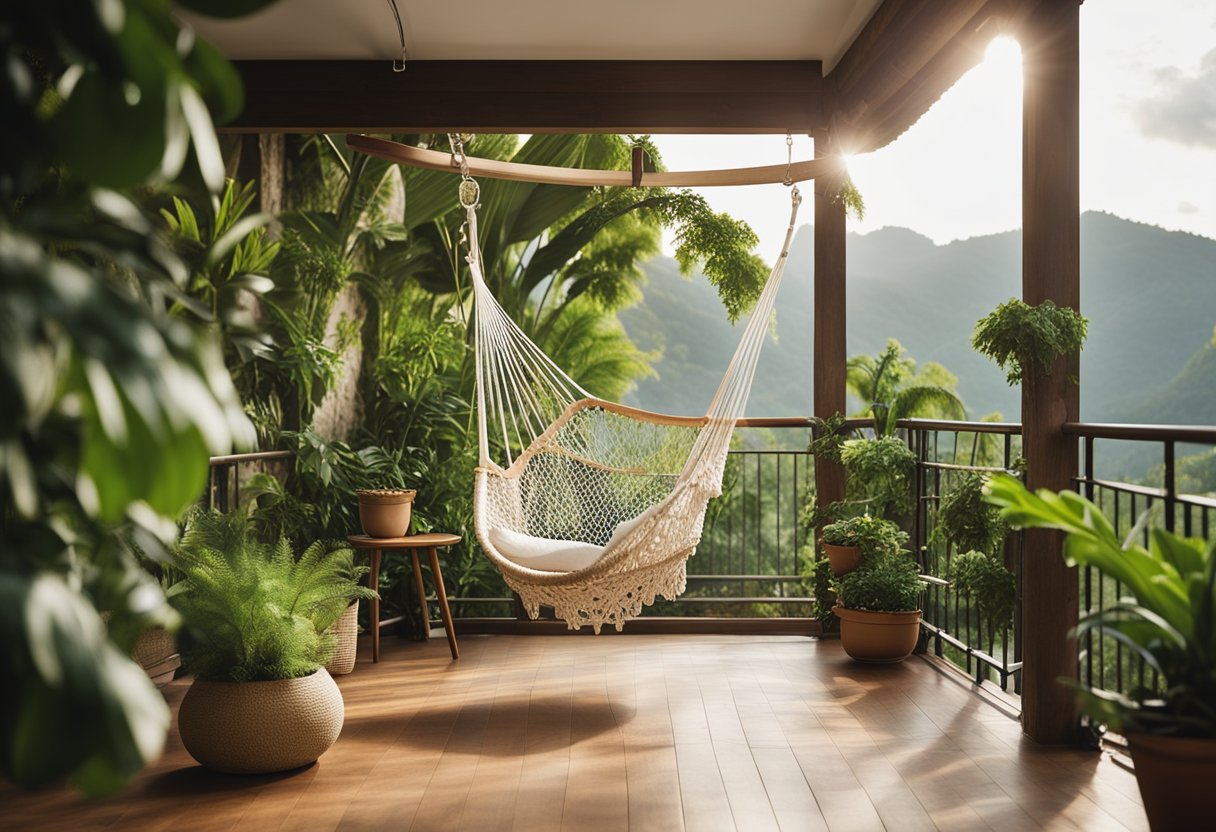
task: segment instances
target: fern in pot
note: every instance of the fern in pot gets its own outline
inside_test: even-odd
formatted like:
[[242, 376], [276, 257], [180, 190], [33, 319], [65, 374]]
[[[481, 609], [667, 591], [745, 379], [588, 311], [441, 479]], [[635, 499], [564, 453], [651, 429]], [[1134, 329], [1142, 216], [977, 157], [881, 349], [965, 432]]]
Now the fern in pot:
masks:
[[835, 575], [839, 577], [858, 568], [866, 559], [899, 552], [908, 539], [908, 535], [891, 522], [868, 514], [842, 519], [824, 526], [822, 537], [823, 549]]
[[1148, 547], [1135, 542], [1143, 537], [1138, 527], [1122, 542], [1100, 508], [1073, 492], [1040, 491], [1033, 495], [1013, 477], [995, 477], [989, 487], [991, 502], [1003, 508], [1003, 517], [1016, 526], [1055, 529], [1067, 534], [1064, 553], [1070, 564], [1091, 567], [1119, 583], [1127, 594], [1115, 604], [1085, 614], [1074, 632], [1079, 637], [1091, 632], [1117, 640], [1159, 675], [1160, 685], [1123, 694], [1077, 686], [1081, 709], [1095, 725], [1104, 725], [1127, 736], [1150, 825], [1155, 829], [1198, 829], [1211, 827], [1210, 785], [1216, 781], [1216, 545], [1196, 538], [1184, 538], [1160, 529], [1150, 530]]
[[179, 727], [185, 749], [206, 768], [231, 773], [263, 773], [293, 769], [313, 762], [336, 741], [344, 719], [342, 695], [324, 666], [335, 650], [335, 637], [329, 630], [354, 599], [371, 593], [359, 585], [351, 551], [313, 543], [297, 559], [286, 540], [270, 546], [254, 538], [252, 525], [243, 514], [194, 513], [174, 554], [174, 565], [184, 576], [170, 591], [171, 603], [180, 612], [189, 639], [183, 650], [184, 665], [196, 677], [179, 710]]

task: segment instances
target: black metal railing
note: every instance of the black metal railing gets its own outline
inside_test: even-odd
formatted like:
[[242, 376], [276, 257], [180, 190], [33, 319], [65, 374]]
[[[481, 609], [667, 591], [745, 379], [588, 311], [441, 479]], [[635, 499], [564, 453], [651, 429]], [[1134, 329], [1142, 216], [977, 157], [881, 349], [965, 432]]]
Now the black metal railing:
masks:
[[[1216, 527], [1216, 497], [1190, 493], [1178, 475], [1179, 448], [1193, 452], [1216, 447], [1216, 429], [1203, 427], [1126, 425], [1071, 423], [1065, 426], [1065, 432], [1081, 439], [1081, 473], [1077, 478], [1077, 488], [1086, 498], [1098, 505], [1123, 539], [1135, 532], [1147, 547], [1151, 528], [1157, 527], [1184, 535], [1210, 539]], [[1156, 674], [1118, 640], [1093, 630], [1086, 633], [1081, 646], [1080, 677], [1084, 684], [1122, 693], [1138, 688], [1158, 689], [1161, 683]], [[1116, 602], [1125, 591], [1122, 585], [1091, 568], [1081, 570], [1079, 591], [1082, 611], [1103, 609]], [[1162, 462], [1140, 483], [1123, 482], [1103, 471], [1103, 455], [1116, 458], [1104, 467], [1118, 471], [1117, 462], [1130, 450], [1141, 460], [1154, 457]]]
[[978, 682], [991, 679], [1004, 690], [1021, 693], [1021, 602], [1022, 534], [1008, 534], [1000, 550], [991, 554], [1002, 559], [1014, 576], [1017, 596], [1013, 621], [987, 624], [973, 600], [956, 591], [953, 582], [953, 563], [958, 553], [951, 542], [933, 534], [938, 504], [959, 477], [971, 473], [1014, 472], [1020, 454], [1021, 426], [1014, 423], [940, 421], [908, 418], [899, 422], [900, 430], [917, 458], [914, 489], [917, 498], [911, 533], [913, 551], [920, 560], [922, 575], [928, 585], [924, 594], [922, 626], [929, 651], [952, 662]]
[[293, 458], [293, 452], [286, 450], [275, 450], [211, 457], [207, 492], [204, 499], [209, 507], [221, 511], [226, 512], [240, 505], [240, 491], [244, 472], [250, 467], [275, 462], [282, 462]]
[[805, 534], [802, 520], [805, 507], [813, 496], [814, 460], [807, 452], [810, 430], [809, 421], [803, 418], [741, 419], [735, 446], [728, 455], [722, 495], [710, 504], [700, 545], [688, 564], [689, 589], [676, 601], [656, 604], [648, 613], [656, 615], [689, 614], [758, 617], [796, 617], [809, 615], [814, 601], [803, 578]]

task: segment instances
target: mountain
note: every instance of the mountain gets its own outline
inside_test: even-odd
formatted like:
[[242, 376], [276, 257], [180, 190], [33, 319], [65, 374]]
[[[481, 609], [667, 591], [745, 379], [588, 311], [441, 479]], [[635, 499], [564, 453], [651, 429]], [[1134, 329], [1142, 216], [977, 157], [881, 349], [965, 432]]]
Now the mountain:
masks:
[[[1082, 218], [1081, 309], [1090, 320], [1090, 334], [1081, 362], [1082, 419], [1113, 422], [1122, 413], [1154, 414], [1152, 401], [1160, 401], [1163, 381], [1181, 372], [1199, 345], [1209, 342], [1216, 320], [1216, 241], [1121, 219], [1108, 214], [1088, 212]], [[1019, 418], [1020, 398], [995, 365], [969, 347], [975, 322], [1005, 300], [1020, 295], [1021, 232], [1014, 231], [937, 245], [910, 229], [886, 228], [864, 235], [848, 234], [848, 354], [878, 352], [890, 336], [899, 340], [917, 361], [938, 361], [960, 377], [959, 392], [974, 417], [998, 410], [1010, 421]], [[670, 258], [657, 258], [648, 263], [644, 302], [619, 315], [630, 336], [644, 349], [661, 351], [656, 378], [642, 381], [628, 399], [638, 406], [672, 413], [703, 413], [737, 340], [740, 328], [729, 326], [713, 288], [701, 278], [683, 279]], [[748, 415], [797, 415], [811, 412], [813, 308], [813, 236], [809, 226], [802, 227], [792, 246], [777, 309], [774, 338], [764, 349], [748, 409]], [[1209, 383], [1176, 393], [1169, 422], [1216, 424], [1216, 385]], [[1163, 422], [1161, 415], [1141, 420]]]

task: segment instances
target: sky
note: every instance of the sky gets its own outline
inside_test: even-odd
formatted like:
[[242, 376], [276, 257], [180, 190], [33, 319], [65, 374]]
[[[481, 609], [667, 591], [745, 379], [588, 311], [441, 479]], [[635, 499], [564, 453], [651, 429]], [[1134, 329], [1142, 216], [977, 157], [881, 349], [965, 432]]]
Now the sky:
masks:
[[[1216, 239], [1216, 4], [1209, 0], [1089, 0], [1081, 6], [1081, 209], [1109, 212], [1129, 219]], [[900, 138], [880, 151], [849, 158], [849, 170], [867, 205], [865, 220], [849, 219], [849, 230], [864, 234], [886, 226], [902, 226], [919, 232], [939, 243], [1011, 230], [1020, 226], [1021, 82], [1020, 51], [1015, 41], [1000, 38], [990, 45], [984, 61], [969, 73]], [[658, 136], [654, 137], [670, 171], [774, 164], [785, 161], [785, 136]], [[776, 258], [788, 219], [789, 198], [783, 185], [702, 189], [711, 205], [749, 223], [761, 239], [758, 253], [769, 262]], [[814, 145], [807, 136], [796, 136], [795, 159], [812, 158]], [[800, 222], [811, 222], [810, 183]]]

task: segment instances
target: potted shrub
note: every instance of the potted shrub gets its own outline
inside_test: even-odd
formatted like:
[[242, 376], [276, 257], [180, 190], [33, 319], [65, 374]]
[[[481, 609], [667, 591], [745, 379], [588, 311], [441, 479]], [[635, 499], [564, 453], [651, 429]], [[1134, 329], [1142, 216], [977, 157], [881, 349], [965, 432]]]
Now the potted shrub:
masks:
[[1069, 563], [1093, 567], [1121, 584], [1128, 595], [1116, 604], [1084, 615], [1075, 631], [1078, 635], [1096, 629], [1118, 640], [1160, 675], [1161, 683], [1157, 690], [1140, 689], [1126, 696], [1104, 690], [1079, 688], [1081, 708], [1091, 721], [1123, 733], [1128, 739], [1137, 778], [1151, 827], [1160, 830], [1210, 828], [1212, 814], [1210, 789], [1216, 775], [1216, 546], [1154, 528], [1148, 548], [1136, 542], [1141, 535], [1129, 534], [1125, 546], [1099, 508], [1073, 492], [1032, 494], [1013, 477], [994, 477], [990, 487], [990, 499], [1003, 509], [1003, 516], [1014, 525], [1056, 529], [1067, 533], [1065, 552]]
[[364, 535], [375, 538], [392, 538], [403, 537], [408, 533], [416, 491], [402, 488], [378, 488], [374, 489], [361, 489], [356, 492], [359, 500], [359, 516]]
[[919, 597], [925, 585], [920, 579], [914, 561], [903, 552], [884, 554], [868, 559], [862, 567], [838, 579], [837, 586], [838, 602], [834, 610], [841, 623], [841, 644], [848, 655], [858, 661], [880, 663], [898, 662], [909, 656], [916, 646], [920, 631], [921, 613]]
[[866, 558], [897, 552], [908, 539], [908, 535], [891, 522], [868, 514], [836, 521], [824, 526], [822, 538], [824, 552], [831, 565], [833, 573], [838, 577], [857, 569]]
[[1033, 306], [1015, 298], [1000, 305], [990, 314], [978, 321], [972, 337], [972, 347], [994, 361], [1006, 374], [1008, 384], [1012, 386], [1020, 383], [1028, 371], [1048, 374], [1057, 359], [1080, 349], [1087, 336], [1087, 319], [1071, 308], [1058, 306], [1049, 300]]
[[298, 560], [284, 540], [273, 546], [257, 541], [245, 516], [201, 511], [192, 517], [173, 559], [184, 578], [170, 589], [171, 601], [180, 614], [190, 639], [183, 649], [184, 666], [196, 677], [179, 709], [179, 728], [185, 749], [206, 768], [228, 773], [265, 773], [293, 769], [313, 762], [335, 742], [345, 719], [341, 694], [324, 666], [334, 651], [334, 636], [326, 631], [346, 609], [351, 598], [371, 594], [358, 585], [350, 549], [331, 549], [314, 542]]

